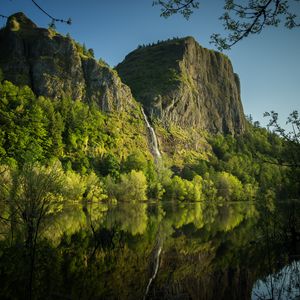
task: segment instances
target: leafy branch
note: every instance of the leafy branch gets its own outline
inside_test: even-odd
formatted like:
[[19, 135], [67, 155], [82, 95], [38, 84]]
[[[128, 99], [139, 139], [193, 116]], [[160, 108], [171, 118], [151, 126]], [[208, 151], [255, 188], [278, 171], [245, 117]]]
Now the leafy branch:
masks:
[[278, 113], [277, 113], [273, 111], [264, 113], [264, 117], [270, 117], [269, 123], [268, 123], [267, 127], [269, 128], [273, 128], [273, 131], [283, 138], [287, 141], [297, 143], [295, 144], [300, 144], [300, 120], [298, 112], [296, 110], [291, 113], [290, 114], [286, 122], [286, 125], [290, 125], [292, 129], [293, 130], [288, 132], [283, 128], [279, 125], [278, 120]]
[[161, 6], [161, 16], [166, 18], [174, 14], [181, 13], [185, 19], [189, 19], [189, 18], [192, 13], [194, 9], [198, 9], [199, 7], [199, 1], [191, 0], [160, 0], [156, 1], [153, 1], [153, 6]]
[[[227, 37], [223, 37], [219, 34], [213, 34], [211, 37], [211, 41], [220, 51], [225, 50], [230, 48], [243, 39], [251, 34], [260, 34], [264, 28], [268, 26], [273, 26], [278, 27], [283, 20], [285, 22], [284, 26], [290, 29], [300, 26], [300, 23], [297, 22], [297, 15], [291, 11], [291, 4], [292, 0], [249, 0], [246, 6], [233, 0], [226, 0], [224, 8], [225, 12], [220, 18], [223, 22], [224, 29], [230, 32]], [[300, 1], [298, 0], [294, 0], [295, 3]]]
[[267, 126], [269, 129], [272, 128], [274, 133], [278, 134], [282, 138], [286, 141], [287, 150], [285, 154], [285, 159], [288, 162], [285, 165], [296, 168], [300, 168], [300, 118], [298, 112], [296, 110], [291, 113], [287, 119], [286, 124], [291, 127], [291, 131], [288, 131], [280, 126], [278, 120], [278, 113], [273, 111], [264, 113], [264, 117], [271, 117]]
[[[210, 43], [214, 44], [220, 51], [224, 50], [228, 50], [238, 42], [252, 34], [260, 34], [264, 28], [268, 26], [278, 27], [282, 21], [285, 27], [291, 29], [300, 26], [297, 14], [293, 12], [292, 4], [299, 3], [300, 0], [247, 0], [225, 0], [224, 11], [223, 15], [219, 19], [223, 21], [223, 27], [229, 34], [225, 37], [218, 33], [212, 34]], [[166, 18], [178, 13], [182, 14], [184, 18], [188, 19], [195, 9], [199, 8], [199, 1], [191, 0], [157, 0], [153, 2], [153, 6], [161, 6], [161, 16], [166, 17]]]

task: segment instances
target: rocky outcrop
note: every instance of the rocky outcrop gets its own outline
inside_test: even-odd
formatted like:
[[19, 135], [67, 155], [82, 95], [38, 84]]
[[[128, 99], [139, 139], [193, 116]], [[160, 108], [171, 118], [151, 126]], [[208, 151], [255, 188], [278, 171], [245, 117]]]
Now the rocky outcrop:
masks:
[[125, 106], [131, 107], [132, 103], [132, 95], [129, 87], [123, 84], [120, 79], [117, 73], [113, 70], [107, 66], [103, 65], [101, 66], [95, 59], [91, 58], [82, 58], [82, 64], [83, 72], [85, 80], [86, 92], [85, 98], [91, 101], [99, 103], [102, 110], [105, 111], [109, 111], [113, 108], [118, 110], [125, 109]]
[[104, 65], [98, 62], [93, 58], [86, 55], [81, 51], [80, 46], [74, 42], [71, 38], [62, 36], [51, 30], [39, 28], [22, 13], [17, 13], [8, 18], [6, 27], [0, 31], [0, 69], [2, 69], [4, 78], [18, 85], [29, 85], [36, 94], [52, 98], [70, 97], [75, 100], [79, 100], [88, 102], [93, 101], [97, 103], [104, 111], [118, 110], [130, 108], [132, 101], [132, 96], [129, 88], [123, 84], [115, 71]]
[[136, 99], [142, 102], [146, 110], [151, 116], [159, 119], [166, 123], [171, 122], [183, 127], [194, 127], [206, 130], [212, 133], [225, 133], [238, 134], [245, 131], [245, 120], [240, 95], [240, 85], [238, 76], [234, 73], [230, 60], [223, 54], [203, 48], [191, 37], [181, 39], [176, 39], [145, 47], [141, 47], [126, 56], [125, 60], [116, 68], [121, 78], [131, 89]]
[[85, 52], [80, 45], [70, 38], [61, 35], [50, 29], [39, 28], [22, 13], [17, 13], [8, 18], [6, 27], [0, 30], [0, 66], [1, 76], [17, 85], [29, 85], [36, 94], [55, 99], [65, 97], [87, 102], [96, 102], [103, 111], [122, 110], [129, 110], [136, 105], [131, 93], [130, 88], [138, 101], [142, 102], [147, 114], [161, 120], [166, 124], [170, 122], [185, 128], [190, 127], [203, 129], [213, 133], [242, 133], [245, 129], [245, 121], [240, 96], [240, 86], [238, 76], [234, 73], [229, 59], [222, 54], [203, 48], [191, 37], [163, 42], [155, 45], [140, 48], [127, 55], [124, 61], [116, 67], [125, 85], [117, 73], [106, 65], [97, 61]]

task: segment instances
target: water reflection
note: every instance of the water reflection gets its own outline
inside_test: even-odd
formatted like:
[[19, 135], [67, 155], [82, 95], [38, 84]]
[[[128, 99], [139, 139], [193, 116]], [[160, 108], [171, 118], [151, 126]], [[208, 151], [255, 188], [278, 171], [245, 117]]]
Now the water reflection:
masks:
[[104, 221], [104, 226], [108, 228], [118, 227], [122, 231], [127, 232], [134, 236], [140, 234], [144, 234], [147, 228], [148, 219], [147, 208], [147, 204], [136, 202], [131, 203], [127, 203], [123, 205], [117, 205], [111, 208]]
[[[192, 203], [174, 202], [145, 203], [134, 202], [113, 204], [105, 203], [90, 203], [78, 204], [66, 207], [58, 214], [50, 217], [39, 238], [34, 279], [34, 298], [39, 299], [271, 299], [295, 299], [299, 292], [299, 242], [287, 234], [291, 212], [296, 216], [300, 206], [294, 203], [292, 209], [285, 203], [272, 212], [260, 208], [254, 203], [239, 202], [229, 203], [196, 202]], [[27, 277], [26, 247], [20, 243], [7, 245], [4, 238], [0, 245], [0, 279], [3, 284], [0, 294], [1, 299], [23, 298]], [[12, 288], [17, 285], [17, 289]]]
[[281, 270], [274, 274], [269, 275], [263, 279], [258, 280], [254, 285], [252, 292], [252, 300], [269, 299], [279, 300], [282, 299], [300, 299], [300, 262], [294, 261], [292, 263], [282, 268]]

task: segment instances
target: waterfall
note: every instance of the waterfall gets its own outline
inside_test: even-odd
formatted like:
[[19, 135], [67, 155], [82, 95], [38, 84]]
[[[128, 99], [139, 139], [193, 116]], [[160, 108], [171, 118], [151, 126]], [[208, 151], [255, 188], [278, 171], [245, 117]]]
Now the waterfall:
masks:
[[157, 249], [157, 251], [155, 257], [155, 266], [153, 274], [149, 280], [144, 297], [144, 300], [145, 300], [147, 296], [152, 282], [155, 278], [157, 274], [159, 266], [161, 250], [162, 250], [162, 246], [159, 246]]
[[161, 158], [161, 154], [158, 148], [158, 144], [157, 139], [155, 132], [153, 128], [150, 124], [146, 115], [143, 109], [143, 107], [141, 107], [141, 110], [146, 123], [148, 129], [150, 134], [152, 150], [153, 153], [156, 158]]

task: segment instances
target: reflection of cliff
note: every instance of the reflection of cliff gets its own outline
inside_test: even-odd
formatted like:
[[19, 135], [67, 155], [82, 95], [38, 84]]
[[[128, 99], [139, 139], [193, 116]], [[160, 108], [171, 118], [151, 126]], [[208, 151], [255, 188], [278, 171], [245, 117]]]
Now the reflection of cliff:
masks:
[[[196, 253], [184, 253], [173, 248], [168, 252], [164, 252], [164, 258], [160, 266], [160, 272], [149, 294], [148, 299], [195, 299], [199, 300], [222, 299], [234, 300], [267, 299], [281, 300], [290, 299], [297, 299], [300, 294], [300, 290], [299, 286], [300, 282], [300, 263], [294, 261], [290, 264], [282, 268], [279, 264], [278, 259], [283, 253], [273, 249], [268, 255], [269, 263], [264, 255], [265, 248], [260, 248], [250, 247], [245, 253], [242, 248], [229, 249], [225, 250], [221, 245], [215, 254], [212, 245], [209, 251], [203, 250]], [[267, 272], [275, 272], [275, 274], [266, 277]], [[257, 277], [262, 279], [257, 281]], [[177, 242], [181, 244], [182, 240]]]
[[250, 299], [252, 286], [254, 279], [252, 274], [246, 270], [232, 269], [219, 270], [211, 273], [201, 267], [200, 264], [204, 263], [203, 267], [206, 266], [205, 261], [197, 260], [197, 265], [202, 272], [202, 275], [198, 278], [191, 273], [187, 277], [173, 279], [171, 274], [169, 281], [164, 283], [162, 286], [156, 286], [153, 288], [151, 296], [148, 297], [151, 299], [195, 299], [199, 300], [214, 299], [229, 299], [231, 300]]
[[[240, 266], [235, 266], [231, 267], [229, 263], [228, 265], [221, 269], [215, 269], [208, 271], [204, 269], [199, 277], [193, 276], [190, 274], [181, 280], [181, 284], [182, 290], [189, 295], [189, 299], [224, 299], [237, 300], [242, 299], [246, 300], [250, 298], [252, 286], [256, 276], [249, 270]], [[200, 260], [197, 266], [202, 262]]]
[[[161, 223], [164, 232], [169, 232], [164, 245], [164, 255], [159, 258], [159, 272], [153, 272], [155, 280], [150, 277], [150, 288], [147, 287], [147, 299], [250, 299], [252, 286], [255, 281], [257, 274], [251, 260], [244, 262], [241, 256], [245, 253], [244, 249], [250, 245], [249, 241], [252, 237], [248, 230], [252, 228], [255, 212], [254, 207], [243, 203], [215, 205], [203, 202], [199, 203], [184, 204], [174, 203], [164, 204], [165, 215]], [[157, 246], [152, 250], [156, 255], [153, 262], [157, 262], [159, 247]]]
[[[180, 211], [184, 212], [185, 205], [181, 205], [175, 214], [167, 213], [166, 220], [171, 221], [172, 214], [174, 218], [173, 232], [166, 243], [169, 246], [164, 248], [164, 255], [160, 265], [160, 271], [150, 292], [149, 299], [197, 299], [201, 300], [212, 299], [251, 299], [254, 285], [258, 278], [264, 278], [271, 273], [281, 274], [286, 268], [282, 268], [287, 262], [288, 253], [287, 246], [284, 242], [265, 235], [265, 230], [271, 220], [266, 218], [258, 219], [254, 206], [246, 203], [224, 204], [220, 205], [203, 206], [203, 225], [200, 229], [194, 224], [193, 218], [179, 227], [177, 222]], [[273, 288], [274, 293], [279, 290], [275, 283], [285, 280], [285, 287], [290, 286], [295, 281], [291, 275], [280, 278], [273, 276], [273, 285], [264, 283], [264, 288]], [[298, 266], [298, 281], [293, 286], [300, 283]], [[270, 299], [261, 294], [261, 299]], [[283, 297], [277, 299], [291, 299]], [[280, 217], [276, 215], [276, 220]], [[187, 215], [183, 212], [182, 216]]]

